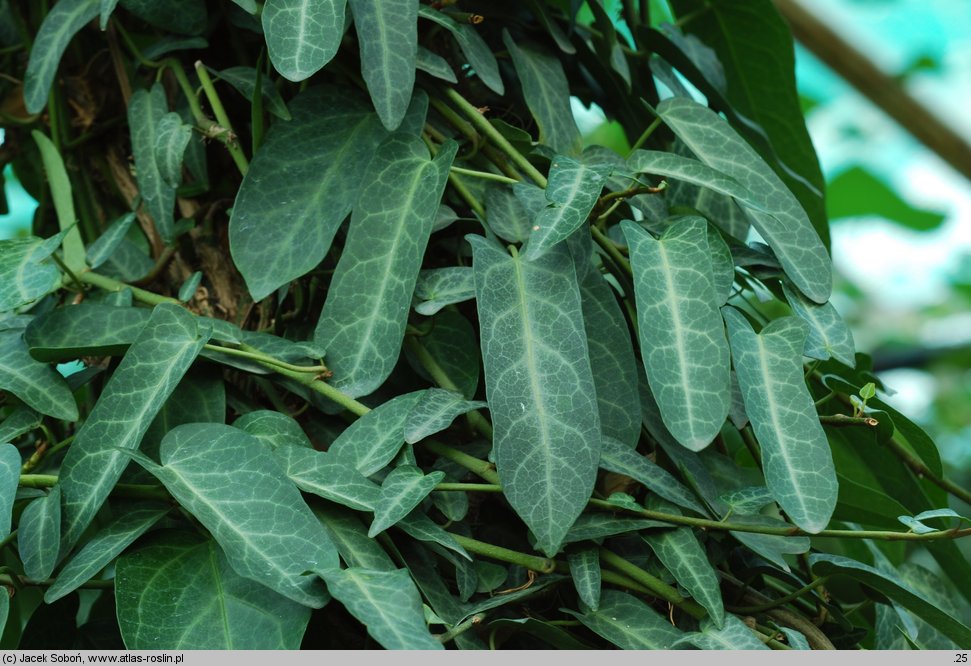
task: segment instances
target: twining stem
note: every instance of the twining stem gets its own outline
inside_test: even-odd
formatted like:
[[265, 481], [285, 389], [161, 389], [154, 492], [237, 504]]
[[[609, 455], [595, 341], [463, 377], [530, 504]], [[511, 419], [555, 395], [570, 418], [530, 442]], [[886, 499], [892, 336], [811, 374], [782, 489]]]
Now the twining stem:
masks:
[[457, 636], [467, 631], [476, 625], [481, 623], [488, 615], [485, 613], [477, 613], [443, 634], [437, 636], [437, 639], [443, 644], [452, 640]]
[[520, 180], [508, 177], [503, 175], [463, 168], [462, 167], [452, 166], [450, 169], [451, 172], [461, 175], [465, 175], [470, 177], [510, 184], [515, 184], [521, 182]]
[[[194, 65], [198, 77], [218, 123], [228, 133], [226, 145], [241, 175], [245, 176], [248, 170], [249, 164], [238, 142], [238, 137], [234, 131], [216, 90], [202, 61], [196, 61]], [[256, 95], [261, 94], [258, 89]]]
[[651, 135], [662, 123], [662, 119], [658, 117], [649, 125], [633, 145], [631, 148], [631, 153], [641, 148], [646, 141]]
[[705, 617], [707, 613], [704, 608], [692, 600], [683, 598], [675, 588], [669, 585], [611, 551], [601, 546], [599, 553], [602, 561], [626, 576], [649, 589], [651, 594], [672, 604], [697, 619]]
[[440, 456], [459, 464], [498, 488], [499, 478], [494, 466], [489, 462], [481, 460], [463, 452], [433, 440], [425, 440], [423, 444], [424, 448]]
[[105, 290], [111, 292], [119, 292], [125, 289], [131, 289], [134, 300], [151, 305], [157, 305], [163, 303], [181, 304], [177, 299], [164, 296], [119, 281], [91, 271], [87, 271], [78, 275], [78, 279], [82, 282]]
[[840, 427], [855, 426], [863, 426], [874, 427], [879, 425], [879, 421], [871, 417], [854, 417], [842, 414], [836, 414], [832, 415], [819, 415], [819, 422], [826, 425], [831, 425]]
[[451, 536], [466, 550], [488, 558], [519, 565], [525, 568], [539, 573], [546, 574], [554, 572], [556, 568], [556, 562], [551, 559], [530, 555], [470, 538], [450, 531]]
[[498, 493], [502, 492], [501, 486], [494, 484], [457, 483], [443, 482], [438, 484], [434, 489], [436, 491], [471, 492]]
[[274, 358], [264, 354], [253, 348], [242, 344], [239, 349], [217, 345], [209, 344], [205, 344], [204, 348], [210, 351], [216, 352], [247, 359], [264, 364], [270, 364], [276, 367], [287, 369], [295, 372], [310, 373], [315, 375], [329, 372], [326, 366], [322, 364], [313, 366], [302, 366], [288, 363]]
[[759, 613], [783, 606], [797, 599], [811, 591], [824, 585], [828, 581], [828, 576], [821, 576], [808, 584], [782, 597], [763, 603], [757, 605], [737, 607], [731, 608], [732, 612], [747, 614]]
[[600, 246], [629, 276], [633, 276], [633, 271], [630, 262], [620, 251], [616, 244], [605, 235], [600, 229], [595, 226], [590, 226], [591, 232], [594, 239]]

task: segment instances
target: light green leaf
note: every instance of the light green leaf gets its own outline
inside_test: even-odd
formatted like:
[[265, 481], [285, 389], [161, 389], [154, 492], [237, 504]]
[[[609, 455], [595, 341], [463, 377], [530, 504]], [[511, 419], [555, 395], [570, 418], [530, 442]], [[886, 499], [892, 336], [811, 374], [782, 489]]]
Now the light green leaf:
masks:
[[159, 169], [155, 150], [161, 122], [167, 113], [167, 104], [164, 89], [160, 83], [155, 83], [150, 91], [138, 90], [132, 95], [128, 109], [128, 121], [139, 190], [145, 207], [153, 219], [162, 238], [167, 243], [172, 243], [175, 234], [173, 213], [175, 202], [175, 187], [166, 183]]
[[45, 580], [50, 576], [57, 562], [61, 519], [60, 486], [54, 486], [48, 494], [31, 501], [22, 512], [19, 520], [17, 537], [18, 549], [26, 576], [34, 580]]
[[773, 249], [786, 273], [800, 291], [816, 303], [825, 303], [829, 298], [832, 284], [831, 265], [827, 251], [799, 202], [763, 160], [723, 119], [706, 107], [687, 98], [671, 98], [658, 105], [657, 113], [679, 138], [707, 165], [733, 178], [757, 198], [762, 210], [748, 208], [749, 217], [760, 234]]
[[352, 397], [368, 395], [382, 384], [396, 364], [407, 324], [408, 312], [423, 257], [457, 147], [455, 143], [445, 143], [431, 161], [424, 143], [416, 137], [396, 133], [379, 146], [368, 168], [360, 198], [352, 216], [348, 235], [315, 332], [315, 341], [327, 350], [328, 367], [335, 374], [330, 383]]
[[582, 141], [570, 107], [570, 88], [560, 61], [554, 56], [515, 43], [508, 32], [503, 29], [503, 41], [508, 49], [518, 76], [525, 101], [539, 128], [539, 142], [548, 146], [560, 155], [575, 155], [581, 153]]
[[70, 270], [79, 273], [86, 270], [84, 245], [79, 231], [76, 225], [77, 221], [72, 194], [72, 187], [62, 158], [57, 149], [48, 137], [37, 130], [32, 130], [31, 134], [40, 151], [44, 168], [50, 188], [60, 230], [58, 237], [63, 239], [63, 261]]
[[422, 302], [415, 304], [415, 311], [422, 315], [431, 316], [438, 312], [447, 305], [466, 301], [475, 298], [475, 289], [473, 272], [470, 267], [458, 266], [423, 270], [419, 273], [415, 288], [415, 297]]
[[[530, 220], [532, 216], [526, 209], [519, 197], [515, 194], [513, 189], [505, 185], [492, 183], [487, 187], [485, 195], [485, 203], [489, 228], [498, 236], [507, 242], [523, 242], [530, 236]], [[536, 193], [545, 206], [545, 191], [535, 186], [524, 184], [519, 184]]]
[[454, 72], [449, 64], [445, 59], [433, 52], [419, 45], [417, 51], [415, 64], [416, 68], [433, 76], [451, 83], [457, 83], [457, 79]]
[[360, 48], [361, 72], [379, 116], [387, 129], [393, 131], [399, 126], [409, 104], [414, 83], [417, 52], [417, 32], [418, 0], [384, 0], [378, 3], [371, 0], [348, 0], [353, 17]]
[[809, 555], [809, 564], [815, 574], [828, 576], [836, 574], [846, 575], [873, 589], [899, 604], [961, 646], [971, 645], [971, 630], [949, 614], [917, 593], [905, 583], [889, 573], [843, 556], [818, 553]]
[[927, 526], [921, 521], [938, 518], [954, 518], [963, 521], [971, 522], [971, 519], [961, 516], [951, 509], [937, 509], [922, 512], [914, 516], [908, 516], [904, 515], [898, 516], [898, 520], [912, 531], [918, 534], [924, 534], [939, 531], [943, 528]]
[[783, 280], [783, 290], [786, 300], [792, 308], [793, 313], [809, 325], [806, 344], [802, 355], [821, 360], [826, 360], [832, 357], [851, 368], [855, 367], [855, 344], [849, 327], [829, 301], [821, 305], [811, 301], [793, 289]]
[[201, 329], [196, 318], [181, 307], [170, 304], [162, 304], [155, 307], [148, 321], [105, 386], [99, 399], [78, 432], [64, 459], [59, 476], [63, 499], [62, 556], [70, 550], [94, 517], [129, 462], [122, 449], [135, 450], [153, 419], [208, 340], [211, 331]]
[[755, 210], [762, 210], [763, 208], [757, 197], [750, 192], [734, 178], [697, 160], [672, 153], [646, 150], [636, 150], [627, 158], [626, 167], [636, 173], [649, 173], [690, 183], [736, 199]]
[[279, 446], [274, 452], [274, 456], [283, 468], [286, 474], [296, 486], [305, 492], [311, 493], [358, 511], [372, 511], [379, 501], [380, 487], [368, 479], [349, 462], [340, 458], [334, 453], [326, 453], [307, 448], [292, 446]]
[[421, 4], [417, 15], [434, 22], [451, 32], [472, 70], [490, 90], [499, 95], [504, 95], [504, 86], [500, 76], [498, 65], [492, 50], [472, 25], [460, 24], [446, 14]]
[[255, 0], [233, 0], [233, 2], [245, 11], [250, 14], [255, 14], [260, 10]]
[[548, 204], [533, 220], [525, 255], [526, 259], [531, 261], [541, 256], [553, 246], [563, 241], [583, 225], [597, 201], [609, 172], [608, 168], [601, 165], [589, 166], [563, 155], [557, 155], [552, 161], [545, 196]]
[[307, 571], [337, 566], [337, 551], [320, 524], [263, 443], [250, 434], [230, 426], [208, 423], [179, 425], [165, 436], [160, 449], [161, 467], [135, 458], [161, 481], [181, 506], [191, 513], [210, 531], [225, 553], [230, 565], [239, 575], [259, 583], [299, 603], [316, 608], [326, 603], [325, 593]]
[[[448, 377], [452, 379], [459, 391], [467, 400], [475, 395], [478, 386], [480, 369], [479, 351], [475, 331], [467, 319], [457, 311], [447, 309], [441, 311], [434, 316], [431, 331], [421, 339], [422, 345]], [[409, 361], [421, 376], [431, 379], [417, 360], [406, 350]]]
[[49, 604], [67, 595], [92, 578], [168, 513], [170, 507], [161, 504], [147, 503], [141, 503], [128, 506], [111, 521], [97, 532], [60, 571], [55, 582], [45, 591], [44, 601]]
[[[257, 83], [257, 69], [243, 66], [237, 66], [221, 70], [211, 70], [221, 78], [228, 83], [247, 99], [253, 101]], [[261, 94], [267, 104], [266, 108], [272, 114], [285, 121], [290, 121], [292, 117], [290, 112], [270, 77], [262, 76], [260, 84]]]
[[313, 448], [306, 434], [297, 422], [291, 417], [276, 411], [266, 410], [257, 410], [243, 415], [233, 422], [233, 427], [243, 430], [256, 437], [268, 445], [272, 451], [283, 447], [293, 447], [309, 449]]
[[262, 25], [271, 62], [278, 72], [291, 81], [302, 81], [323, 68], [337, 53], [343, 35], [346, 0], [267, 0], [262, 11]]
[[274, 124], [254, 158], [237, 195], [229, 231], [232, 256], [255, 300], [261, 300], [281, 286], [313, 269], [323, 260], [338, 228], [358, 199], [369, 160], [386, 133], [378, 118], [363, 101], [334, 88], [314, 87], [297, 96], [289, 105], [293, 120]]
[[182, 163], [186, 148], [192, 137], [192, 129], [189, 125], [183, 124], [181, 117], [178, 113], [170, 112], [162, 116], [156, 129], [154, 147], [155, 161], [162, 181], [167, 185], [174, 188], [178, 186], [182, 179]]
[[764, 507], [774, 501], [772, 494], [764, 486], [750, 486], [722, 494], [719, 498], [729, 509], [732, 513], [744, 515], [756, 514]]
[[0, 538], [5, 539], [10, 534], [13, 504], [17, 493], [22, 462], [20, 454], [16, 447], [8, 443], [0, 443]]
[[159, 535], [149, 544], [118, 559], [115, 592], [121, 634], [128, 650], [269, 650], [298, 649], [310, 617], [310, 610], [237, 574], [215, 541], [185, 532], [168, 531]]
[[645, 519], [628, 517], [619, 517], [610, 513], [585, 513], [580, 515], [571, 527], [564, 539], [564, 543], [572, 543], [589, 540], [600, 540], [604, 538], [651, 528], [671, 528], [668, 523]]
[[54, 369], [33, 359], [29, 353], [20, 330], [9, 330], [0, 332], [0, 389], [14, 394], [34, 410], [61, 420], [74, 421], [78, 419], [77, 405], [71, 392], [64, 380]]
[[[38, 427], [42, 421], [42, 417], [36, 411], [24, 406], [18, 406], [0, 423], [0, 450], [3, 443], [11, 442], [22, 435]], [[3, 457], [6, 453], [0, 453], [0, 470], [4, 468]], [[0, 472], [0, 479], [4, 479], [2, 470]], [[3, 481], [0, 480], [0, 487], [3, 487]], [[3, 534], [3, 530], [0, 526], [0, 534]], [[14, 467], [19, 467], [19, 460]]]
[[88, 246], [86, 254], [87, 261], [91, 268], [97, 268], [105, 262], [112, 255], [126, 235], [136, 217], [135, 212], [129, 212], [114, 220], [101, 236]]
[[609, 471], [629, 476], [660, 497], [679, 506], [704, 515], [707, 513], [692, 492], [667, 471], [629, 446], [609, 436], [604, 436], [599, 466]]
[[727, 615], [723, 626], [718, 625], [707, 618], [701, 622], [701, 632], [694, 632], [684, 636], [678, 643], [689, 643], [703, 650], [765, 650], [769, 649], [753, 632], [747, 625], [734, 615]]
[[60, 244], [62, 235], [59, 234], [46, 240], [33, 237], [0, 241], [0, 312], [12, 311], [21, 306], [33, 302], [58, 288], [61, 281], [61, 271], [50, 257]]
[[683, 588], [709, 612], [710, 618], [720, 628], [726, 619], [720, 588], [718, 575], [710, 562], [704, 549], [690, 527], [680, 527], [675, 529], [658, 531], [643, 534], [642, 538], [646, 541], [663, 565]]
[[61, 0], [53, 6], [44, 19], [31, 47], [24, 83], [24, 100], [27, 111], [32, 114], [40, 113], [46, 105], [52, 84], [54, 80], [60, 60], [69, 42], [80, 29], [99, 14], [99, 0]]
[[396, 565], [375, 539], [368, 538], [366, 529], [356, 513], [343, 507], [328, 503], [319, 503], [314, 506], [314, 512], [325, 528], [338, 549], [342, 560], [350, 567], [383, 571], [395, 571]]
[[589, 609], [582, 613], [565, 611], [573, 615], [589, 629], [621, 649], [632, 650], [669, 650], [684, 636], [683, 632], [672, 625], [666, 618], [632, 595], [611, 589], [604, 589], [601, 593], [600, 610], [593, 611]]
[[393, 650], [409, 649], [426, 650], [443, 649], [443, 645], [432, 637], [424, 621], [421, 598], [407, 570], [375, 571], [353, 567], [342, 570], [336, 569], [322, 572], [330, 592], [353, 615], [366, 626], [369, 634], [386, 649]]
[[151, 25], [176, 33], [194, 35], [203, 32], [207, 23], [206, 3], [202, 0], [168, 0], [162, 3], [155, 0], [121, 0], [121, 6]]
[[444, 430], [459, 416], [475, 409], [480, 409], [486, 407], [487, 403], [479, 401], [466, 401], [461, 394], [448, 390], [432, 388], [425, 391], [414, 408], [407, 417], [404, 430], [405, 442], [413, 444], [429, 436]]
[[374, 509], [374, 518], [368, 533], [369, 539], [374, 537], [406, 516], [425, 498], [444, 477], [444, 472], [435, 472], [425, 475], [419, 468], [409, 465], [401, 465], [390, 472], [382, 484], [378, 501]]
[[425, 391], [417, 391], [395, 397], [370, 411], [346, 428], [330, 447], [327, 453], [348, 462], [356, 469], [366, 476], [370, 476], [390, 463], [404, 444], [404, 433], [408, 417], [422, 395]]
[[830, 448], [803, 377], [802, 353], [806, 335], [805, 324], [795, 317], [785, 317], [772, 322], [757, 335], [739, 311], [726, 307], [723, 311], [728, 327], [734, 362], [747, 413], [761, 447], [767, 487], [791, 520], [804, 530], [815, 533], [825, 528], [833, 513], [837, 499], [838, 487]]
[[729, 349], [725, 339], [724, 326], [719, 316], [708, 247], [706, 224], [699, 218], [686, 218], [676, 223], [658, 241], [634, 222], [624, 221], [623, 230], [629, 245], [633, 270], [641, 350], [649, 384], [660, 408], [664, 423], [679, 443], [694, 451], [702, 450], [716, 437], [728, 414], [731, 393]]
[[581, 548], [568, 554], [568, 561], [570, 573], [575, 588], [581, 601], [593, 611], [597, 611], [599, 607], [601, 591], [601, 571], [599, 559], [599, 548], [595, 545]]
[[487, 396], [495, 430], [493, 445], [497, 469], [507, 499], [537, 538], [538, 548], [550, 556], [555, 555], [572, 523], [583, 509], [593, 489], [601, 445], [599, 418], [582, 317], [582, 308], [572, 259], [566, 246], [555, 248], [535, 261], [526, 261], [520, 256], [511, 257], [481, 236], [466, 236], [472, 246]]

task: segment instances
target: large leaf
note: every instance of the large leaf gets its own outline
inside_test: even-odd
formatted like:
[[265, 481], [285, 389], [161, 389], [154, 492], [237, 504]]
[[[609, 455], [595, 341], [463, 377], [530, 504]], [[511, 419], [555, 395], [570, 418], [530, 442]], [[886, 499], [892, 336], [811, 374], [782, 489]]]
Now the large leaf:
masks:
[[51, 367], [32, 358], [24, 341], [22, 331], [18, 330], [0, 331], [0, 389], [13, 393], [30, 407], [38, 412], [63, 420], [74, 421], [78, 418], [77, 406], [69, 388], [62, 377]]
[[54, 485], [49, 494], [32, 500], [22, 512], [18, 526], [18, 549], [26, 576], [35, 580], [43, 580], [49, 577], [57, 562], [61, 518], [60, 487]]
[[263, 299], [279, 287], [313, 269], [325, 256], [338, 228], [357, 200], [369, 159], [385, 133], [378, 118], [362, 100], [330, 88], [317, 87], [300, 94], [290, 103], [291, 121], [275, 123], [253, 160], [238, 192], [229, 229], [230, 244], [234, 262], [241, 272], [254, 299]]
[[419, 17], [431, 20], [451, 32], [472, 70], [482, 81], [486, 86], [498, 95], [504, 95], [504, 87], [496, 59], [490, 47], [476, 31], [472, 25], [459, 23], [445, 13], [424, 5], [419, 5]]
[[539, 128], [539, 141], [562, 155], [574, 155], [579, 153], [582, 147], [581, 137], [575, 122], [570, 105], [570, 90], [562, 65], [556, 57], [529, 47], [517, 45], [505, 29], [502, 40], [508, 49], [518, 76], [525, 101]]
[[815, 359], [826, 360], [832, 357], [851, 367], [855, 367], [855, 344], [849, 327], [836, 310], [832, 303], [818, 304], [807, 299], [783, 282], [783, 290], [786, 298], [794, 313], [809, 325], [804, 355]]
[[603, 538], [651, 528], [670, 528], [668, 523], [640, 518], [618, 517], [610, 513], [584, 513], [574, 522], [566, 536], [564, 542], [571, 543], [588, 540], [602, 540]]
[[699, 159], [709, 166], [732, 177], [757, 198], [761, 209], [748, 208], [749, 216], [757, 230], [774, 251], [786, 273], [801, 292], [817, 303], [825, 303], [829, 298], [832, 284], [831, 265], [827, 251], [799, 202], [757, 153], [717, 114], [701, 104], [685, 98], [671, 98], [658, 105], [657, 112], [662, 119]]
[[42, 111], [47, 102], [48, 97], [62, 55], [73, 36], [86, 24], [99, 14], [99, 0], [61, 0], [53, 6], [44, 19], [31, 47], [24, 83], [24, 100], [27, 111], [33, 115]]
[[346, 0], [268, 0], [263, 7], [262, 24], [270, 60], [279, 73], [291, 81], [301, 81], [308, 78], [326, 65], [335, 55], [339, 47], [344, 27], [344, 15]]
[[696, 451], [706, 447], [718, 433], [728, 414], [731, 393], [729, 350], [725, 340], [724, 327], [718, 312], [707, 239], [707, 224], [699, 218], [686, 218], [674, 224], [658, 241], [636, 223], [624, 222], [623, 228], [630, 250], [637, 304], [640, 345], [648, 381], [668, 430], [683, 446]]
[[401, 465], [390, 472], [382, 484], [378, 500], [374, 508], [374, 518], [368, 533], [369, 539], [374, 537], [406, 516], [426, 497], [445, 476], [444, 472], [438, 471], [425, 475], [419, 468], [412, 465]]
[[534, 218], [525, 255], [528, 260], [533, 260], [545, 253], [552, 246], [565, 240], [584, 223], [597, 201], [608, 174], [608, 169], [601, 165], [589, 166], [563, 155], [557, 155], [552, 161], [545, 195], [548, 205]]
[[734, 615], [727, 615], [723, 626], [708, 619], [703, 620], [701, 624], [701, 631], [688, 634], [679, 642], [689, 643], [702, 650], [765, 650], [769, 649], [753, 632], [744, 622]]
[[671, 530], [662, 530], [642, 535], [665, 568], [672, 574], [677, 582], [688, 591], [690, 595], [708, 611], [710, 617], [717, 627], [721, 628], [725, 620], [725, 613], [720, 590], [718, 576], [691, 527], [681, 527]]
[[601, 594], [600, 606], [596, 612], [588, 609], [585, 613], [568, 612], [573, 615], [589, 629], [621, 649], [634, 650], [669, 650], [684, 636], [683, 632], [675, 627], [662, 615], [634, 596], [617, 590], [604, 589]]
[[655, 494], [679, 506], [703, 514], [707, 513], [694, 495], [672, 475], [661, 467], [629, 446], [609, 436], [604, 436], [600, 464], [603, 469], [628, 476], [639, 482]]
[[804, 530], [814, 533], [825, 528], [836, 506], [838, 487], [831, 452], [803, 376], [802, 354], [806, 333], [805, 325], [794, 316], [777, 319], [764, 328], [760, 334], [755, 334], [746, 319], [736, 310], [726, 307], [723, 312], [727, 323], [735, 366], [747, 413], [761, 447], [767, 487], [791, 519]]
[[163, 483], [169, 492], [210, 531], [225, 553], [231, 566], [239, 575], [262, 584], [283, 595], [307, 606], [320, 607], [328, 600], [318, 581], [305, 572], [336, 566], [338, 553], [319, 523], [267, 448], [254, 436], [230, 426], [208, 423], [179, 425], [164, 438], [160, 450], [161, 467], [140, 455], [135, 459]]
[[169, 512], [171, 507], [156, 503], [143, 503], [133, 506], [126, 506], [124, 511], [97, 532], [60, 571], [55, 582], [45, 591], [44, 601], [49, 604], [67, 595], [92, 578], [111, 562], [131, 544], [147, 531]]
[[0, 312], [10, 311], [37, 300], [58, 287], [61, 279], [61, 272], [50, 257], [60, 244], [62, 238], [58, 235], [48, 239], [29, 238], [0, 241]]
[[384, 0], [378, 3], [371, 0], [348, 0], [353, 16], [361, 54], [361, 71], [378, 114], [387, 129], [393, 130], [398, 127], [409, 105], [414, 82], [417, 53], [417, 32], [418, 0]]
[[155, 308], [149, 320], [105, 386], [99, 399], [78, 432], [62, 464], [59, 477], [63, 501], [62, 556], [74, 545], [105, 500], [130, 459], [119, 449], [135, 450], [153, 419], [209, 338], [209, 330], [200, 330], [198, 319], [181, 307], [162, 303]]
[[442, 644], [433, 638], [425, 624], [421, 598], [407, 570], [375, 571], [353, 567], [342, 570], [336, 569], [323, 572], [330, 593], [345, 606], [350, 613], [367, 626], [368, 632], [379, 644], [390, 650], [414, 649], [419, 650], [443, 649]]
[[370, 411], [345, 429], [328, 450], [328, 454], [346, 461], [366, 476], [370, 476], [391, 462], [404, 444], [406, 423], [410, 413], [424, 392], [418, 391], [398, 396]]
[[13, 504], [17, 493], [22, 459], [16, 447], [8, 443], [0, 443], [0, 538], [4, 539], [10, 534]]
[[368, 168], [360, 198], [352, 216], [349, 232], [315, 332], [315, 341], [327, 350], [327, 363], [334, 376], [331, 383], [345, 393], [353, 397], [369, 394], [382, 384], [396, 364], [404, 336], [411, 300], [425, 250], [457, 147], [454, 143], [444, 144], [434, 160], [429, 160], [427, 148], [417, 137], [397, 133], [380, 145]]
[[128, 121], [139, 190], [145, 206], [155, 223], [159, 233], [165, 243], [171, 243], [174, 238], [174, 222], [173, 211], [175, 204], [175, 187], [167, 183], [160, 172], [155, 151], [160, 125], [168, 110], [164, 89], [160, 83], [155, 83], [149, 91], [138, 90], [132, 95], [128, 109]]
[[406, 421], [404, 434], [406, 443], [413, 444], [431, 435], [439, 432], [449, 427], [455, 418], [472, 410], [486, 407], [487, 403], [479, 401], [466, 401], [461, 394], [442, 389], [428, 389], [424, 393], [417, 404], [408, 416]]
[[600, 455], [601, 435], [593, 379], [590, 368], [579, 293], [572, 259], [565, 245], [554, 249], [535, 261], [526, 261], [520, 256], [510, 256], [482, 237], [468, 236], [472, 246], [487, 396], [495, 430], [493, 444], [497, 469], [507, 499], [536, 536], [538, 548], [552, 557], [559, 549], [565, 535], [586, 504], [592, 490]]
[[309, 609], [252, 582], [236, 573], [215, 541], [188, 533], [168, 531], [158, 535], [151, 543], [118, 559], [115, 592], [120, 628], [127, 648], [138, 650], [273, 650], [298, 649], [311, 614]]

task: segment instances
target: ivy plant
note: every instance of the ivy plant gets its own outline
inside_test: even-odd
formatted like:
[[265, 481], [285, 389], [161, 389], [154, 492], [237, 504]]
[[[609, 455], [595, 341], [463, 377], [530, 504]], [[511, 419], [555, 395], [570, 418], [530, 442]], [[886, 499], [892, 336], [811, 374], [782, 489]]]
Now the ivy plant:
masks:
[[[794, 89], [792, 36], [769, 0], [573, 1], [215, 0], [1, 0], [3, 159], [40, 204], [29, 235], [0, 242], [0, 580], [3, 647], [479, 649], [483, 648], [774, 649], [970, 648], [971, 566], [954, 541], [971, 532], [958, 511], [971, 494], [946, 478], [935, 442], [884, 400], [888, 394], [834, 306], [822, 177]], [[595, 109], [609, 119], [595, 135], [579, 131], [574, 108]]]

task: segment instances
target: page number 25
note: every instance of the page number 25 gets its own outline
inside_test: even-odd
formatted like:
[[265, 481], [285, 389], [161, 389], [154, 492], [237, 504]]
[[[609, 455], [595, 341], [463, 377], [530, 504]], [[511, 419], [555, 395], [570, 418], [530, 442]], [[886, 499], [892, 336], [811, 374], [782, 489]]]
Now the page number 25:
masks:
[[953, 663], [968, 663], [968, 657], [967, 653], [956, 653]]

